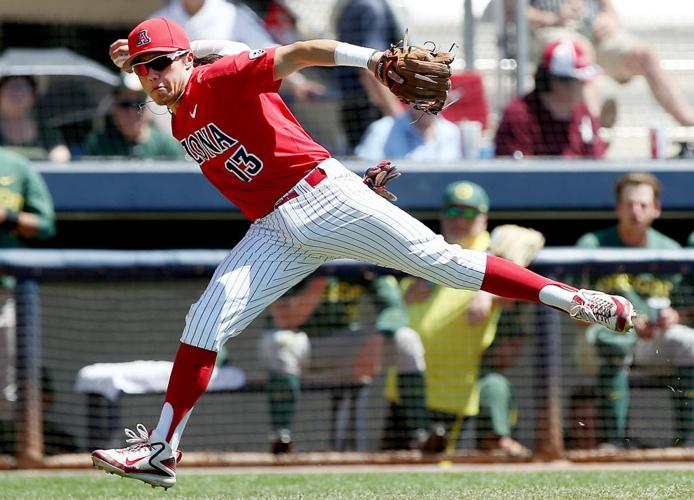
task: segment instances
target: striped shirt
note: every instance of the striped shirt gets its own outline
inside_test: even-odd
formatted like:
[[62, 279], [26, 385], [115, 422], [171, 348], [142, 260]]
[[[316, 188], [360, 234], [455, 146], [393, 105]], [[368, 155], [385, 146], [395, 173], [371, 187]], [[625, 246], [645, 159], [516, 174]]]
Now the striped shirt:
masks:
[[[584, 23], [590, 25], [596, 16], [602, 9], [600, 0], [583, 0], [584, 10], [579, 20]], [[530, 6], [543, 11], [549, 11], [559, 13], [562, 6], [573, 0], [530, 0]]]

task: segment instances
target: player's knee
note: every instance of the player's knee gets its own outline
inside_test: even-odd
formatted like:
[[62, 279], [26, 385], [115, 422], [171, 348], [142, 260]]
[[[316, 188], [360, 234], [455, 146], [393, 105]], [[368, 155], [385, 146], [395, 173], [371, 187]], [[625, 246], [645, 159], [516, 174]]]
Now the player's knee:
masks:
[[180, 339], [182, 343], [218, 352], [226, 340], [220, 335], [216, 325], [208, 323], [203, 312], [204, 308], [198, 306], [199, 301], [190, 306], [185, 318], [185, 327], [182, 335]]
[[394, 336], [395, 350], [395, 359], [396, 367], [399, 373], [408, 373], [424, 371], [425, 367], [423, 344], [419, 335], [415, 330], [407, 327], [401, 327], [396, 331]]
[[307, 363], [310, 355], [310, 346], [308, 337], [304, 332], [289, 330], [271, 330], [264, 333], [261, 338], [259, 346], [259, 357], [264, 368], [271, 371], [296, 375], [300, 375], [303, 368]]

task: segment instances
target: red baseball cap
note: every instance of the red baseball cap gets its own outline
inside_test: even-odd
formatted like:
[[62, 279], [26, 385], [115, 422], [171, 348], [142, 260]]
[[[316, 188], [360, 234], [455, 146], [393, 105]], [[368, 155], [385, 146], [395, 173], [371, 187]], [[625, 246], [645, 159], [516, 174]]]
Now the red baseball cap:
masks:
[[128, 39], [129, 56], [123, 65], [123, 69], [128, 70], [131, 66], [136, 58], [144, 54], [158, 52], [164, 53], [173, 52], [180, 50], [190, 50], [190, 42], [185, 32], [181, 26], [170, 20], [163, 18], [152, 18], [144, 21], [137, 25], [129, 34]]
[[602, 68], [591, 61], [589, 56], [581, 45], [572, 39], [560, 39], [547, 45], [543, 52], [542, 63], [547, 69], [550, 74], [555, 76], [578, 79], [582, 81], [588, 81], [603, 73]]

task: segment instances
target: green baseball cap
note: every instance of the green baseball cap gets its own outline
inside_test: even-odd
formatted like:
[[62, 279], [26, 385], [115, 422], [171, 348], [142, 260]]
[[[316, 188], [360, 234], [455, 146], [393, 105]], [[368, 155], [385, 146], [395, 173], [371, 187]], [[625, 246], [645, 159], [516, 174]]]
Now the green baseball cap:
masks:
[[489, 210], [489, 198], [485, 190], [477, 184], [467, 181], [460, 181], [448, 185], [445, 190], [443, 202], [445, 206], [452, 205], [458, 205], [472, 207], [486, 214]]

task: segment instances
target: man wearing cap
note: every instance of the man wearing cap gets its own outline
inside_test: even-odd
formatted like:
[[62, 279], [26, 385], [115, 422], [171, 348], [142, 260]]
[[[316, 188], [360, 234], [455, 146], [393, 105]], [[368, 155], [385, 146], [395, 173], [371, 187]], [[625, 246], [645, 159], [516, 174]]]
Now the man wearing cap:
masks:
[[105, 118], [103, 126], [96, 128], [89, 133], [85, 139], [84, 151], [86, 156], [109, 157], [122, 157], [142, 159], [178, 159], [183, 157], [182, 151], [179, 144], [175, 140], [157, 128], [152, 122], [150, 113], [142, 107], [146, 99], [146, 95], [137, 77], [132, 74], [124, 74], [119, 84], [114, 91], [111, 106], [111, 114]]
[[[174, 486], [180, 441], [192, 410], [209, 385], [219, 350], [228, 340], [242, 332], [264, 309], [327, 261], [337, 258], [353, 258], [405, 272], [447, 287], [478, 291], [555, 307], [572, 316], [625, 332], [631, 328], [632, 305], [622, 298], [588, 290], [580, 290], [532, 272], [508, 260], [446, 243], [443, 238], [387, 200], [394, 196], [385, 189], [384, 181], [397, 176], [389, 162], [382, 162], [363, 177], [355, 175], [308, 135], [277, 93], [283, 78], [311, 66], [354, 66], [375, 71], [385, 52], [332, 40], [312, 40], [204, 60], [195, 57], [183, 28], [164, 18], [145, 20], [132, 30], [125, 46], [117, 40], [109, 50], [114, 62], [124, 57], [123, 67], [136, 73], [152, 101], [167, 106], [172, 115], [172, 132], [212, 184], [253, 222], [246, 234], [226, 256], [198, 301], [189, 308], [157, 426], [150, 434], [142, 424], [126, 431], [128, 447], [93, 451], [92, 460], [96, 466], [113, 473], [166, 488]], [[402, 77], [391, 70], [387, 75], [394, 83]]]
[[[527, 455], [528, 449], [511, 437], [511, 426], [514, 420], [511, 399], [511, 384], [499, 371], [512, 364], [522, 345], [522, 333], [517, 324], [505, 329], [503, 339], [498, 338], [497, 329], [503, 306], [510, 306], [512, 302], [482, 291], [456, 290], [439, 286], [418, 278], [407, 278], [403, 283], [411, 327], [420, 334], [425, 352], [427, 405], [433, 423], [425, 451], [440, 452], [447, 448], [450, 432], [453, 448], [462, 419], [478, 415], [477, 428], [478, 446], [484, 449], [501, 451], [513, 456]], [[462, 181], [447, 185], [440, 216], [442, 234], [447, 242], [480, 251], [488, 251], [491, 236], [487, 230], [489, 205], [488, 195], [482, 187], [472, 182]], [[483, 356], [494, 341], [496, 356]], [[396, 396], [391, 385], [391, 401]]]
[[[694, 126], [694, 110], [690, 105], [682, 89], [662, 66], [660, 58], [652, 48], [625, 29], [621, 24], [614, 0], [529, 0], [526, 12], [527, 20], [533, 36], [534, 45], [539, 47], [538, 52], [549, 43], [561, 38], [572, 38], [588, 50], [594, 50], [598, 62], [614, 80], [622, 84], [629, 82], [635, 75], [643, 76], [648, 84], [653, 96], [664, 110], [683, 126]], [[600, 105], [594, 91], [588, 93], [591, 110], [596, 113]], [[629, 5], [634, 2], [622, 2], [624, 6]]]
[[513, 156], [519, 158], [526, 156], [556, 156], [600, 158], [604, 157], [606, 148], [598, 133], [599, 124], [597, 118], [592, 116], [584, 100], [584, 85], [600, 73], [601, 69], [590, 61], [589, 57], [579, 44], [568, 38], [551, 43], [546, 47], [535, 75], [535, 89], [527, 95], [515, 98], [506, 107], [495, 137], [496, 156]]

